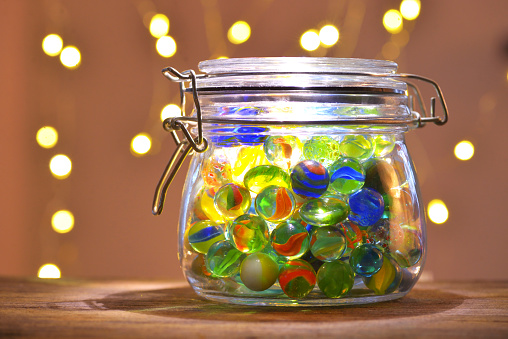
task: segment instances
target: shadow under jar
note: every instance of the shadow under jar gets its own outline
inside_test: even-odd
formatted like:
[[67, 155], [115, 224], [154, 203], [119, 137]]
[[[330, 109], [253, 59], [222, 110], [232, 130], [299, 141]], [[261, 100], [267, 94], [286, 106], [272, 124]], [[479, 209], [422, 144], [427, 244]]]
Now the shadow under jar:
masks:
[[[184, 274], [196, 293], [207, 299], [236, 304], [301, 306], [316, 305], [361, 304], [397, 299], [408, 293], [421, 275], [426, 255], [425, 217], [416, 176], [404, 139], [405, 132], [432, 122], [442, 126], [447, 120], [447, 110], [441, 91], [435, 82], [420, 76], [396, 73], [396, 63], [380, 60], [321, 58], [244, 58], [202, 61], [199, 65], [202, 75], [189, 71], [181, 73], [172, 68], [163, 69], [163, 75], [180, 84], [182, 99], [189, 91], [194, 97], [193, 115], [168, 118], [163, 127], [172, 134], [178, 146], [159, 183], [154, 199], [153, 214], [161, 213], [167, 188], [186, 155], [193, 154], [183, 192], [178, 231], [179, 257]], [[432, 98], [429, 113], [425, 108], [415, 81], [425, 82], [435, 88], [444, 116], [437, 117], [435, 111], [436, 98]], [[419, 113], [413, 110], [413, 100], [418, 103]], [[184, 138], [178, 138], [177, 130], [183, 131]]]

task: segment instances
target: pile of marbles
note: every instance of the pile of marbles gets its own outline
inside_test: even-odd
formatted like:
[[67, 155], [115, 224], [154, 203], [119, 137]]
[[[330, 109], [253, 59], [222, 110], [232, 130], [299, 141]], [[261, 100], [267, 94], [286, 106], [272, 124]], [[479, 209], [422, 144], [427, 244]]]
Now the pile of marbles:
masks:
[[314, 290], [329, 298], [347, 297], [355, 286], [355, 277], [360, 277], [366, 287], [379, 296], [397, 291], [403, 279], [403, 270], [417, 265], [423, 253], [422, 235], [419, 225], [410, 223], [419, 220], [418, 211], [412, 204], [414, 199], [410, 193], [402, 188], [404, 181], [388, 160], [397, 143], [393, 135], [354, 134], [337, 136], [321, 136], [265, 135], [261, 137], [257, 134], [254, 143], [232, 147], [212, 145], [199, 167], [203, 185], [190, 205], [190, 213], [184, 235], [184, 241], [193, 269], [185, 274], [195, 274], [212, 283], [217, 279], [232, 278], [253, 293], [271, 290], [281, 290], [291, 299], [305, 298]]

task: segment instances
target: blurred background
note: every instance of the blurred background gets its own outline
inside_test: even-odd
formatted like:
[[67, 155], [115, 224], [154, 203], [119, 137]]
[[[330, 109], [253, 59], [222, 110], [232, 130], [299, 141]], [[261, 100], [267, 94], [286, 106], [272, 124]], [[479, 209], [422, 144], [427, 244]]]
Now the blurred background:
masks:
[[450, 110], [450, 122], [442, 127], [431, 125], [408, 133], [407, 140], [419, 176], [424, 205], [428, 208], [428, 255], [425, 271], [428, 278], [436, 280], [465, 279], [508, 279], [506, 265], [508, 230], [505, 212], [508, 188], [507, 116], [508, 95], [508, 2], [501, 0], [478, 1], [444, 0], [330, 0], [326, 1], [278, 0], [237, 1], [233, 0], [178, 1], [174, 0], [37, 0], [0, 0], [0, 143], [1, 147], [0, 184], [0, 275], [19, 276], [106, 277], [183, 278], [177, 258], [177, 220], [186, 165], [182, 168], [170, 189], [163, 215], [155, 217], [150, 213], [154, 189], [175, 145], [160, 123], [179, 103], [179, 87], [161, 76], [161, 69], [169, 65], [179, 70], [196, 69], [200, 60], [222, 57], [275, 56], [317, 56], [386, 59], [398, 62], [400, 72], [419, 74], [439, 82]]

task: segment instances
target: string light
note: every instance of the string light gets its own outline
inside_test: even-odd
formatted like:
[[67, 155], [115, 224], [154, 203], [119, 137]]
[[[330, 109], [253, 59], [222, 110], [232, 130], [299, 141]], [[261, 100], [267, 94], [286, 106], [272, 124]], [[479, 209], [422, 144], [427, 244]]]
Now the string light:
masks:
[[176, 53], [177, 47], [175, 40], [170, 36], [163, 36], [158, 39], [156, 43], [156, 49], [159, 55], [163, 57], [167, 58], [171, 57]]
[[403, 0], [401, 3], [400, 8], [400, 12], [404, 19], [409, 20], [413, 20], [417, 18], [419, 16], [420, 10], [421, 5], [419, 0]]
[[42, 46], [43, 50], [47, 55], [52, 56], [57, 56], [61, 52], [63, 45], [63, 41], [62, 39], [59, 35], [55, 34], [49, 34], [43, 39]]
[[37, 131], [36, 138], [37, 142], [41, 147], [46, 148], [51, 148], [55, 146], [58, 140], [58, 134], [55, 128], [54, 128], [50, 126], [44, 126]]
[[169, 118], [181, 116], [181, 111], [180, 107], [174, 104], [167, 104], [162, 110], [160, 116], [162, 122], [168, 118]]
[[230, 28], [227, 33], [228, 39], [231, 43], [236, 44], [240, 44], [246, 42], [249, 38], [251, 34], [251, 30], [249, 25], [247, 22], [243, 21], [236, 21]]
[[73, 229], [74, 225], [74, 217], [72, 213], [70, 211], [66, 210], [60, 210], [53, 214], [51, 222], [53, 230], [58, 233], [67, 233], [71, 231]]
[[383, 17], [383, 24], [386, 30], [391, 33], [394, 34], [398, 33], [402, 30], [403, 26], [403, 19], [401, 13], [397, 10], [393, 9], [386, 12]]
[[79, 50], [74, 46], [67, 46], [61, 51], [60, 56], [60, 60], [63, 65], [67, 68], [72, 69], [76, 68], [80, 65], [81, 61], [81, 54]]
[[457, 158], [464, 161], [469, 160], [473, 157], [474, 153], [474, 146], [470, 141], [464, 140], [463, 140], [456, 145], [454, 149], [454, 153]]
[[312, 51], [316, 50], [319, 46], [321, 42], [318, 32], [314, 30], [309, 30], [302, 34], [302, 35], [300, 39], [300, 44], [303, 49], [308, 51]]
[[58, 154], [53, 157], [50, 161], [50, 170], [54, 177], [58, 179], [64, 179], [66, 178], [70, 175], [72, 167], [72, 163], [70, 159], [70, 158], [65, 155], [62, 154]]
[[339, 38], [339, 32], [337, 28], [335, 26], [331, 25], [327, 25], [323, 27], [322, 27], [320, 31], [319, 32], [319, 37], [321, 44], [325, 45], [326, 47], [330, 47], [334, 45], [338, 42]]
[[169, 30], [170, 24], [169, 20], [166, 15], [162, 14], [156, 14], [151, 18], [149, 29], [152, 36], [156, 38], [160, 38], [168, 34]]
[[46, 265], [41, 266], [38, 271], [38, 277], [44, 279], [57, 279], [61, 278], [61, 274], [60, 270], [56, 265], [52, 264], [44, 264]]
[[428, 216], [431, 221], [436, 224], [442, 224], [447, 221], [449, 214], [448, 210], [445, 204], [442, 200], [437, 199], [433, 199], [435, 200], [430, 201], [428, 207]]
[[143, 155], [147, 153], [148, 153], [151, 148], [151, 139], [149, 135], [144, 133], [140, 133], [133, 138], [131, 142], [131, 149], [134, 154], [139, 155]]

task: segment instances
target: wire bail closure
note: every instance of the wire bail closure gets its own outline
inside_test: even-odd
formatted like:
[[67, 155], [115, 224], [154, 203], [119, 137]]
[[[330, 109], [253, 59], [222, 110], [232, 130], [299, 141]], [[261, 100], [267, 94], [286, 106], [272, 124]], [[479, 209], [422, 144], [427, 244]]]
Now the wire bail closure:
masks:
[[[433, 123], [437, 125], [444, 125], [448, 120], [448, 109], [439, 85], [431, 79], [418, 75], [401, 73], [385, 74], [378, 74], [365, 72], [345, 73], [335, 72], [334, 75], [367, 76], [401, 79], [411, 88], [415, 95], [422, 114], [413, 110], [413, 96], [409, 96], [409, 108], [411, 112], [411, 117], [405, 120], [362, 118], [355, 118], [314, 121], [276, 121], [241, 119], [203, 119], [198, 93], [196, 79], [207, 77], [206, 73], [197, 75], [192, 69], [181, 72], [171, 67], [167, 67], [162, 70], [163, 75], [170, 80], [180, 84], [180, 106], [182, 114], [180, 117], [167, 118], [163, 123], [163, 127], [166, 131], [170, 132], [177, 147], [170, 159], [157, 185], [152, 206], [152, 214], [161, 215], [166, 195], [169, 187], [185, 159], [192, 151], [200, 153], [205, 152], [208, 148], [208, 141], [203, 135], [203, 123], [221, 124], [262, 125], [350, 125], [366, 124], [399, 125], [405, 124], [415, 126], [419, 128], [424, 126], [428, 123]], [[436, 97], [430, 97], [430, 109], [428, 114], [419, 89], [410, 80], [426, 82], [434, 88], [440, 103], [443, 112], [442, 116], [436, 116]], [[189, 88], [192, 92], [196, 117], [185, 116], [185, 93]], [[186, 124], [197, 126], [197, 136], [193, 137], [187, 128]], [[181, 141], [176, 132], [181, 130], [186, 139]], [[190, 86], [186, 88], [184, 82], [190, 82]], [[264, 74], [254, 72], [247, 74], [251, 75]]]

